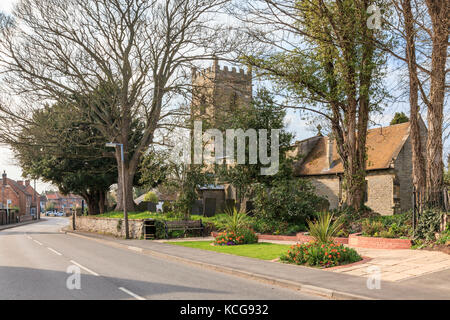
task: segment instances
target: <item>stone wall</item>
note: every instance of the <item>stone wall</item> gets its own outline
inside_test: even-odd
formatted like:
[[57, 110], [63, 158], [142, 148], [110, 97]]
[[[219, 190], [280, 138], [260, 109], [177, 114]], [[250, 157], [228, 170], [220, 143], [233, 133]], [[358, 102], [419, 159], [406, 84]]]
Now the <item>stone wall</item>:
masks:
[[[95, 233], [106, 234], [124, 238], [125, 236], [125, 228], [123, 219], [98, 218], [94, 217], [78, 216], [76, 218], [76, 229], [80, 231], [95, 232]], [[144, 220], [129, 220], [129, 232], [130, 238], [136, 239], [140, 239], [144, 236], [143, 232]]]
[[[394, 182], [395, 174], [393, 170], [384, 170], [379, 172], [375, 171], [369, 172], [366, 179], [368, 183], [368, 199], [366, 205], [381, 215], [394, 215]], [[309, 179], [316, 188], [317, 195], [324, 197], [330, 202], [330, 209], [335, 209], [339, 206], [343, 192], [339, 176], [335, 175], [329, 175], [327, 176], [317, 176]]]
[[406, 142], [403, 148], [397, 157], [394, 164], [396, 175], [398, 179], [399, 185], [399, 194], [401, 211], [403, 212], [408, 210], [412, 208], [413, 177], [412, 176], [412, 152], [411, 137], [409, 137]]
[[323, 176], [311, 178], [310, 180], [316, 189], [316, 194], [325, 198], [329, 201], [330, 205], [330, 209], [335, 209], [339, 206], [339, 202], [341, 197], [340, 185], [340, 181], [339, 176], [336, 176]]
[[389, 170], [384, 170], [379, 172], [369, 172], [366, 178], [368, 182], [368, 201], [364, 204], [374, 211], [382, 215], [394, 215], [394, 181], [395, 177], [394, 172], [390, 172]]

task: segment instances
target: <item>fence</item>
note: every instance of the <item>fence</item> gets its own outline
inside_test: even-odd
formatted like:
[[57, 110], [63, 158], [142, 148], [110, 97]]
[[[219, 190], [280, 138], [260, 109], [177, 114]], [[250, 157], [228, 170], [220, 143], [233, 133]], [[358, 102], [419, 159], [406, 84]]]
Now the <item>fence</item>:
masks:
[[412, 219], [413, 229], [415, 232], [419, 216], [427, 209], [436, 209], [446, 213], [443, 216], [443, 220], [441, 224], [441, 228], [443, 231], [446, 227], [448, 218], [447, 217], [450, 211], [450, 196], [449, 191], [446, 187], [441, 190], [429, 192], [423, 191], [417, 191], [414, 187], [412, 200], [413, 202], [413, 214]]

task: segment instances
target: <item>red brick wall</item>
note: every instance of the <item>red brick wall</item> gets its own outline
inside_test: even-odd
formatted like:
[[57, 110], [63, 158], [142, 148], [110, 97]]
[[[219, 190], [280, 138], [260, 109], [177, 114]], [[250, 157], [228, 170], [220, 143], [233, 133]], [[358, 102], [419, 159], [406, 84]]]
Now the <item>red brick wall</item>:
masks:
[[2, 201], [5, 209], [7, 204], [7, 200], [11, 200], [12, 202], [9, 206], [9, 208], [14, 207], [19, 207], [20, 209], [20, 198], [18, 195], [9, 185], [5, 186], [2, 185], [1, 188], [0, 193], [0, 197], [3, 197]]
[[[283, 241], [293, 241], [303, 243], [307, 243], [313, 241], [313, 238], [302, 233], [300, 233], [295, 236], [291, 236], [271, 235], [258, 235], [258, 240], [264, 240]], [[339, 244], [348, 244], [349, 240], [348, 238], [335, 238], [335, 242]], [[211, 236], [215, 237], [219, 234], [217, 232], [213, 232]]]
[[411, 240], [405, 239], [393, 239], [383, 238], [367, 237], [363, 237], [359, 234], [353, 234], [349, 236], [349, 246], [356, 247], [364, 248], [383, 249], [410, 249], [412, 245]]

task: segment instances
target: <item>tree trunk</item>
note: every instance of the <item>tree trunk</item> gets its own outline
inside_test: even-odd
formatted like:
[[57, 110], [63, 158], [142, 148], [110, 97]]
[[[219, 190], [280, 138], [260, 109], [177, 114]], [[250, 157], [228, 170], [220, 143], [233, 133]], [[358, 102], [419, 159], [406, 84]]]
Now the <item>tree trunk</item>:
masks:
[[96, 215], [100, 214], [99, 205], [98, 193], [94, 192], [93, 193], [89, 193], [85, 198], [88, 208], [88, 214], [91, 215]]
[[100, 214], [104, 214], [105, 213], [107, 208], [106, 203], [106, 191], [99, 191], [99, 210]]
[[443, 118], [443, 111], [445, 96], [446, 74], [446, 65], [448, 41], [449, 36], [448, 11], [449, 6], [447, 1], [442, 1], [428, 0], [426, 1], [433, 28], [432, 47], [432, 57], [430, 95], [428, 106], [428, 120], [429, 130], [427, 146], [427, 173], [426, 182], [429, 195], [432, 195], [430, 200], [438, 200], [438, 192], [443, 188], [443, 175], [444, 171], [443, 158], [443, 142], [442, 138]]
[[409, 77], [410, 117], [410, 130], [412, 149], [412, 155], [413, 183], [417, 191], [421, 193], [425, 190], [426, 184], [425, 162], [421, 137], [420, 133], [419, 116], [418, 93], [419, 87], [416, 62], [414, 20], [410, 0], [402, 0], [401, 4], [403, 9], [404, 19], [404, 24], [406, 36], [406, 58], [408, 63]]
[[[133, 183], [135, 172], [135, 165], [131, 164], [128, 158], [127, 145], [124, 145], [124, 167], [122, 170], [122, 166], [121, 153], [120, 148], [117, 147], [116, 158], [118, 165], [118, 178], [117, 201], [116, 210], [121, 212], [124, 208], [123, 193], [123, 187], [125, 184], [126, 200], [126, 207], [128, 212], [132, 212], [135, 211], [135, 205], [133, 197]], [[123, 176], [126, 179], [123, 182]]]
[[[127, 212], [131, 212], [135, 211], [135, 205], [133, 197], [133, 186], [134, 174], [127, 168], [127, 164], [125, 163], [125, 181], [126, 203]], [[117, 197], [117, 201], [116, 210], [121, 211], [124, 209], [123, 192], [122, 170], [123, 169], [119, 168], [118, 181]]]

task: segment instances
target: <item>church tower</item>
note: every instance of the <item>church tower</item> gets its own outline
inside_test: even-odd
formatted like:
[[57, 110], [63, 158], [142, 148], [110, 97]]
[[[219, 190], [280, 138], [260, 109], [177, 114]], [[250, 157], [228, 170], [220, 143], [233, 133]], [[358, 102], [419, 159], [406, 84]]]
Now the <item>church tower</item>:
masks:
[[207, 120], [212, 127], [219, 126], [228, 118], [230, 113], [240, 108], [247, 106], [251, 103], [252, 95], [252, 75], [251, 68], [246, 74], [245, 70], [233, 68], [231, 70], [225, 65], [222, 69], [219, 65], [219, 61], [216, 57], [212, 67], [202, 70], [193, 69], [192, 76], [192, 104], [191, 108], [192, 118], [196, 120], [201, 119]]

